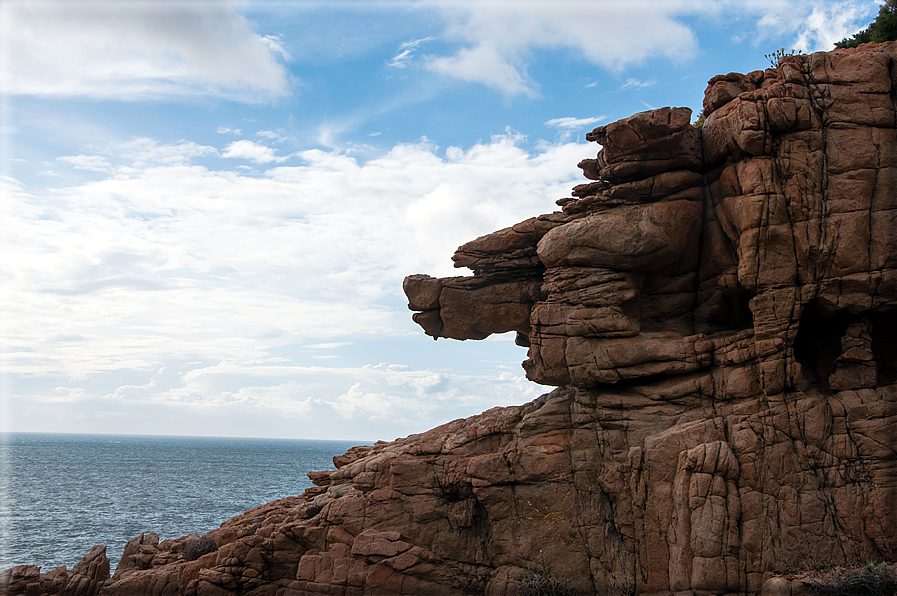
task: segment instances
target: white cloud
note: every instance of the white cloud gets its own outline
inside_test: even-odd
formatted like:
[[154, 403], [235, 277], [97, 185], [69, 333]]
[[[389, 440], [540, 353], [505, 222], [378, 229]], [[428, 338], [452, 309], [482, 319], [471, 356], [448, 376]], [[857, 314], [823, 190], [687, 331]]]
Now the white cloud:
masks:
[[451, 146], [446, 149], [445, 153], [447, 158], [452, 161], [457, 161], [463, 158], [464, 152], [462, 148], [455, 146]]
[[247, 159], [258, 163], [283, 162], [291, 156], [277, 156], [275, 150], [266, 146], [247, 140], [241, 140], [230, 143], [225, 149], [221, 156], [225, 158]]
[[697, 44], [693, 31], [677, 19], [683, 16], [702, 13], [702, 2], [641, 0], [622, 3], [615, 0], [597, 0], [587, 3], [568, 0], [553, 2], [529, 2], [523, 11], [518, 3], [491, 1], [460, 3], [449, 0], [434, 0], [428, 4], [440, 10], [448, 22], [447, 37], [463, 45], [451, 56], [429, 56], [428, 68], [467, 81], [481, 83], [499, 90], [508, 95], [536, 95], [538, 86], [526, 75], [527, 58], [532, 50], [543, 48], [565, 48], [593, 64], [613, 70], [659, 57], [680, 60], [694, 55]]
[[424, 38], [404, 42], [400, 45], [399, 52], [391, 59], [387, 62], [387, 66], [402, 69], [406, 68], [414, 56], [415, 52], [421, 44], [432, 40], [431, 36]]
[[831, 50], [835, 43], [851, 35], [867, 25], [869, 21], [865, 8], [855, 2], [836, 5], [826, 8], [814, 6], [812, 12], [806, 19], [793, 48], [806, 53], [821, 50]]
[[523, 94], [533, 97], [537, 95], [533, 82], [527, 81], [513, 62], [518, 62], [493, 44], [483, 43], [472, 48], [462, 48], [457, 54], [447, 57], [429, 57], [427, 67], [434, 71], [449, 75], [464, 81], [480, 83], [497, 89], [508, 95], [516, 95]]
[[325, 122], [319, 125], [316, 140], [322, 146], [334, 149], [339, 145], [338, 136], [344, 132], [350, 129], [352, 125], [349, 121], [344, 121], [335, 123]]
[[267, 46], [268, 46], [271, 51], [281, 55], [285, 61], [290, 61], [291, 57], [288, 51], [286, 50], [281, 41], [284, 37], [281, 33], [276, 35], [268, 35], [260, 36], [260, 41]]
[[248, 21], [236, 12], [235, 3], [212, 0], [194, 0], [187, 2], [84, 0], [73, 2], [50, 0], [1, 3], [0, 54], [4, 55], [0, 77], [3, 93], [52, 96], [80, 96], [131, 100], [152, 97], [210, 94], [248, 101], [266, 100], [289, 93], [287, 73], [271, 53], [285, 54], [275, 38], [257, 35]]
[[269, 130], [261, 130], [256, 133], [256, 136], [260, 137], [279, 143], [284, 141], [288, 138], [286, 136], [278, 132]]
[[563, 129], [579, 129], [592, 126], [606, 119], [606, 116], [598, 116], [600, 117], [580, 118], [568, 117], [552, 119], [546, 122], [545, 125], [551, 127]]
[[144, 167], [148, 165], [185, 165], [191, 163], [194, 158], [206, 156], [218, 155], [218, 150], [213, 147], [201, 145], [191, 141], [182, 140], [176, 143], [162, 144], [152, 139], [141, 137], [125, 143], [118, 148], [118, 152], [124, 157], [131, 159], [134, 167]]
[[603, 115], [598, 117], [584, 118], [567, 117], [552, 119], [545, 122], [545, 126], [559, 129], [559, 140], [567, 142], [572, 139], [585, 128], [592, 128], [598, 123], [606, 119], [608, 117]]
[[220, 126], [215, 130], [219, 134], [230, 134], [241, 135], [242, 133], [241, 129], [235, 129], [228, 127], [224, 126]]
[[[427, 56], [427, 68], [464, 81], [483, 84], [509, 95], [538, 96], [538, 83], [530, 78], [527, 71], [529, 60], [540, 49], [564, 49], [590, 63], [614, 72], [649, 61], [665, 60], [684, 61], [697, 56], [698, 39], [687, 22], [699, 19], [714, 22], [742, 20], [755, 44], [774, 36], [795, 34], [794, 48], [809, 51], [831, 49], [833, 43], [865, 26], [874, 15], [877, 4], [868, 0], [852, 0], [845, 2], [809, 0], [632, 0], [625, 2], [614, 0], [531, 2], [524, 3], [495, 0], [460, 2], [453, 0], [430, 0], [424, 4], [442, 13], [446, 23], [445, 40], [458, 46], [455, 51]], [[641, 88], [654, 83], [630, 78], [623, 88]]]
[[99, 172], [108, 172], [113, 169], [111, 165], [105, 158], [98, 156], [76, 155], [78, 156], [59, 156], [56, 161], [66, 163], [77, 169]]
[[652, 86], [656, 84], [656, 80], [641, 81], [637, 79], [633, 78], [628, 78], [626, 82], [622, 85], [621, 89], [639, 89], [648, 87]]
[[387, 66], [403, 69], [407, 67], [407, 63], [411, 60], [412, 50], [407, 49], [402, 51], [391, 59], [387, 64]]
[[314, 350], [325, 349], [335, 349], [347, 346], [352, 345], [351, 343], [347, 342], [328, 342], [330, 343], [312, 344], [305, 346], [305, 348]]
[[365, 440], [390, 439], [426, 430], [444, 422], [478, 413], [493, 406], [527, 402], [543, 392], [542, 388], [526, 381], [520, 369], [494, 374], [468, 374], [429, 370], [414, 370], [401, 365], [355, 367], [281, 366], [274, 364], [224, 362], [202, 366], [166, 367], [144, 371], [139, 382], [114, 387], [104, 394], [86, 390], [68, 380], [62, 385], [51, 385], [38, 395], [23, 393], [8, 394], [3, 404], [10, 416], [3, 419], [3, 424], [16, 423], [10, 428], [78, 432], [109, 432], [111, 426], [120, 432], [146, 433], [148, 428], [159, 434], [224, 434], [230, 436], [254, 436]]
[[[312, 150], [297, 156], [299, 165], [276, 167], [259, 178], [189, 164], [190, 157], [215, 150], [186, 140], [170, 146], [146, 138], [131, 142], [127, 151], [112, 146], [107, 152], [138, 156], [143, 162], [128, 175], [30, 194], [9, 179], [3, 183], [9, 207], [0, 212], [0, 225], [8, 232], [0, 238], [1, 301], [6, 307], [1, 357], [6, 371], [15, 381], [14, 410], [22, 428], [47, 392], [61, 386], [76, 401], [49, 415], [32, 417], [47, 429], [87, 431], [93, 422], [67, 416], [100, 400], [99, 410], [124, 412], [125, 402], [156, 404], [166, 432], [190, 432], [178, 426], [188, 405], [193, 415], [216, 421], [218, 434], [266, 434], [264, 420], [277, 419], [277, 436], [327, 437], [326, 432], [363, 437], [365, 413], [384, 412], [383, 432], [406, 434], [510, 400], [518, 403], [542, 390], [523, 381], [518, 364], [526, 355], [508, 339], [465, 346], [467, 354], [504, 353], [473, 377], [452, 369], [441, 342], [432, 342], [411, 321], [400, 286], [407, 274], [457, 275], [450, 258], [457, 245], [555, 207], [554, 202], [582, 178], [574, 164], [595, 150], [584, 144], [549, 144], [530, 154], [521, 147], [521, 136], [510, 132], [466, 149], [453, 147], [447, 159], [430, 142], [397, 146], [384, 156], [362, 163], [342, 153]], [[387, 351], [415, 355], [416, 363], [394, 360], [387, 366], [360, 366], [382, 362]], [[314, 367], [314, 356], [331, 356], [327, 368]], [[431, 363], [420, 362], [425, 349], [432, 352]], [[319, 414], [335, 423], [313, 422]], [[507, 369], [514, 377], [496, 380]]]
[[783, 48], [787, 51], [794, 49], [807, 53], [832, 49], [834, 43], [862, 29], [874, 18], [880, 3], [867, 0], [828, 1], [810, 0], [744, 0], [743, 4], [728, 3], [717, 10], [717, 14], [727, 14], [727, 10], [732, 7], [756, 19], [756, 31], [751, 32], [754, 45], [760, 44], [772, 37], [779, 35], [789, 36], [795, 35], [791, 47]]

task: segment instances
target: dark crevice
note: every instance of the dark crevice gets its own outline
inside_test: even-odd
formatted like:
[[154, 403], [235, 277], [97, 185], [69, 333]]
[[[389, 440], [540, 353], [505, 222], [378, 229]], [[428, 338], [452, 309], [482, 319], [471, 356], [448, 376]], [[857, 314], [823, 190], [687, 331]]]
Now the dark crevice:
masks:
[[825, 391], [829, 391], [828, 377], [836, 370], [836, 360], [841, 353], [841, 339], [855, 316], [844, 310], [833, 315], [824, 315], [819, 313], [811, 302], [804, 309], [799, 322], [798, 332], [793, 347], [795, 360], [801, 364], [804, 376], [810, 384], [818, 386]]
[[892, 339], [897, 336], [897, 310], [872, 311], [854, 313], [844, 310], [831, 314], [822, 314], [813, 302], [806, 305], [800, 318], [797, 336], [793, 346], [795, 360], [802, 365], [803, 373], [808, 382], [824, 391], [830, 391], [828, 379], [837, 368], [837, 360], [843, 351], [842, 338], [851, 324], [862, 319], [867, 320], [871, 338], [871, 349], [877, 371], [877, 386], [885, 385], [897, 382], [897, 345]]
[[878, 312], [872, 311], [866, 315], [871, 323], [872, 333], [872, 350], [878, 369], [878, 385], [888, 385], [897, 382], [897, 342], [894, 341], [897, 336], [897, 311], [893, 310]]

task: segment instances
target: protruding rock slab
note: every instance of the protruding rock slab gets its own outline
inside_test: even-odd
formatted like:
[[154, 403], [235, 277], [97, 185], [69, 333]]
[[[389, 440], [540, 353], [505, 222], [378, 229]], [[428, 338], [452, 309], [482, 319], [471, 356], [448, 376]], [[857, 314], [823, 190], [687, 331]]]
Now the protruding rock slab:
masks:
[[[531, 381], [588, 388], [657, 375], [690, 373], [726, 358], [717, 348], [729, 349], [730, 338], [751, 332], [758, 388], [767, 395], [804, 387], [806, 377], [838, 390], [874, 387], [893, 377], [891, 357], [869, 347], [887, 337], [881, 331], [851, 352], [847, 346], [833, 354], [834, 368], [820, 372], [795, 351], [802, 316], [845, 317], [844, 325], [854, 325], [866, 312], [889, 313], [897, 300], [897, 112], [891, 97], [895, 44], [879, 44], [858, 49], [784, 58], [778, 69], [717, 76], [708, 83], [702, 130], [692, 125], [688, 108], [665, 108], [644, 112], [594, 130], [586, 137], [603, 145], [596, 158], [579, 163], [586, 176], [596, 181], [575, 187], [572, 198], [560, 200], [563, 212], [537, 217], [461, 247], [454, 260], [475, 270], [473, 278], [428, 279], [429, 287], [465, 279], [445, 304], [422, 303], [418, 293], [409, 293], [416, 320], [434, 337], [477, 338], [499, 328], [529, 335], [517, 342], [530, 348], [524, 367]], [[573, 293], [558, 289], [555, 280], [577, 276]], [[521, 321], [521, 311], [530, 306], [528, 325]], [[656, 340], [670, 344], [661, 350], [651, 347]], [[511, 284], [526, 280], [526, 293]], [[708, 351], [691, 349], [699, 341]], [[603, 277], [585, 271], [609, 271]]]

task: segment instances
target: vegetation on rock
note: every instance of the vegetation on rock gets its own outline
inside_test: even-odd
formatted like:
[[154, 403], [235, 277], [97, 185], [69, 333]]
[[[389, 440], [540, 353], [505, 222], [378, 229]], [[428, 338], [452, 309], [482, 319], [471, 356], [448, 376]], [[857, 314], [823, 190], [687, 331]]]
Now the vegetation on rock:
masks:
[[783, 47], [769, 54], [764, 54], [764, 57], [770, 61], [771, 68], [778, 68], [784, 58], [801, 54], [800, 50], [791, 49], [790, 51], [786, 51]]
[[575, 596], [576, 592], [573, 589], [570, 581], [563, 581], [553, 577], [541, 570], [531, 570], [525, 577], [518, 590], [518, 596]]
[[206, 554], [213, 552], [217, 550], [217, 546], [214, 539], [207, 535], [195, 540], [192, 540], [187, 544], [186, 555], [187, 560], [192, 561], [197, 559]]
[[844, 39], [835, 43], [835, 48], [852, 48], [868, 42], [881, 42], [897, 40], [897, 0], [886, 0], [885, 4], [880, 7], [878, 16], [868, 27], [850, 37]]
[[813, 596], [894, 596], [897, 592], [897, 579], [885, 563], [875, 563], [871, 562], [858, 569], [844, 571], [839, 568], [827, 579], [823, 581], [814, 581], [808, 584], [808, 588]]

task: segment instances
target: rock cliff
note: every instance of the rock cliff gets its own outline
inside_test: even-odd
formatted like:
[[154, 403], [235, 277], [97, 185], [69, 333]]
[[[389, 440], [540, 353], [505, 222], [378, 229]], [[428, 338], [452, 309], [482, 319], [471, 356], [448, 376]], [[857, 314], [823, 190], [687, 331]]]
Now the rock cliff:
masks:
[[543, 571], [583, 594], [798, 594], [801, 585], [771, 575], [819, 561], [897, 560], [897, 82], [897, 44], [868, 44], [860, 48], [784, 58], [776, 69], [714, 77], [706, 90], [703, 128], [693, 126], [688, 108], [655, 109], [596, 129], [586, 137], [603, 148], [579, 164], [589, 181], [558, 202], [562, 211], [537, 217], [462, 245], [452, 259], [475, 275], [441, 279], [413, 274], [404, 284], [415, 319], [431, 336], [473, 340], [513, 330], [529, 354], [524, 366], [530, 380], [559, 387], [529, 404], [494, 410], [390, 443], [355, 448], [334, 460], [337, 470], [312, 474], [316, 488], [233, 517], [206, 536], [163, 541], [151, 533], [129, 542], [114, 577], [89, 563], [104, 554], [96, 549], [68, 576], [63, 568], [40, 576], [37, 567], [19, 566], [0, 575], [0, 594], [208, 595], [515, 594], [532, 569]]

